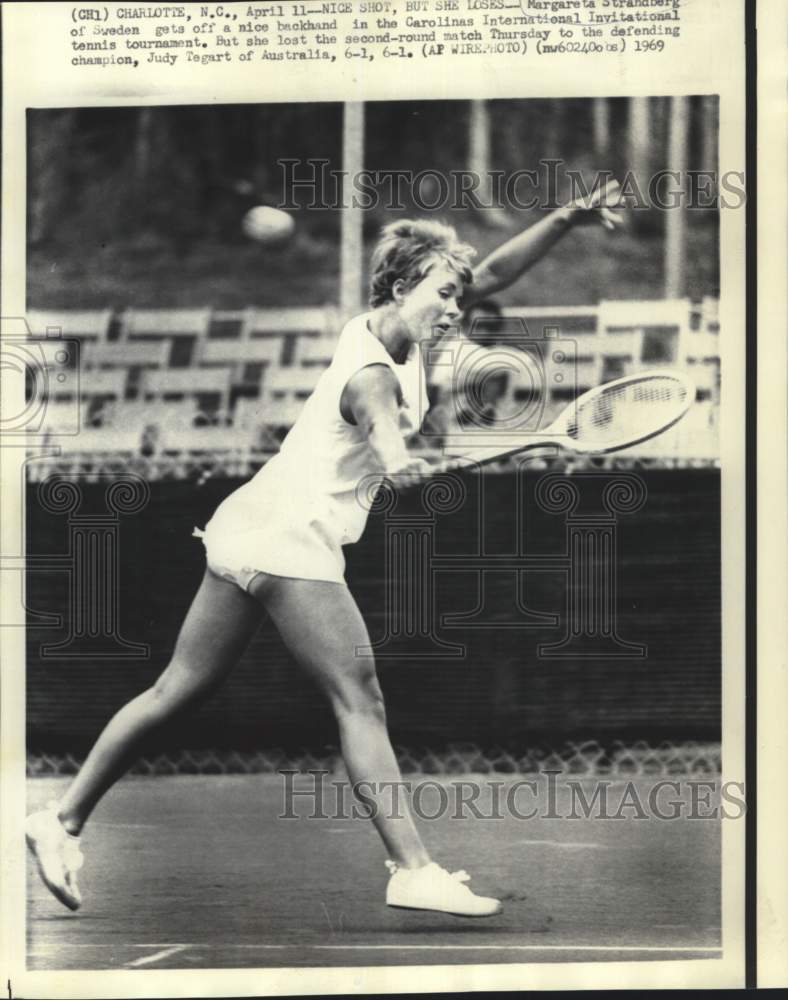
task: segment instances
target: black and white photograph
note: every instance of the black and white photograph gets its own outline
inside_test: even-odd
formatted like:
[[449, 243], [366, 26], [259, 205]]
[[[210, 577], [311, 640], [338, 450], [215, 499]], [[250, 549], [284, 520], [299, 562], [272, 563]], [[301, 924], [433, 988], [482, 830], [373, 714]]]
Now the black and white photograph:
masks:
[[[30, 960], [38, 968], [388, 962], [470, 960], [715, 956], [720, 952], [720, 708], [719, 277], [716, 98], [674, 98], [51, 110], [29, 113], [28, 321], [34, 338], [55, 354], [42, 421], [43, 454], [28, 461], [28, 744], [34, 802], [26, 834], [43, 883], [31, 887]], [[693, 169], [707, 187], [677, 191], [673, 175]], [[51, 923], [64, 905], [76, 919]], [[145, 950], [144, 939], [177, 943]]]
[[[233, 992], [225, 975], [259, 969], [258, 993], [333, 992], [534, 988], [541, 982], [609, 985], [733, 985], [726, 962], [740, 962], [745, 823], [743, 627], [725, 612], [743, 594], [742, 443], [730, 427], [744, 421], [743, 340], [728, 329], [744, 287], [743, 219], [749, 191], [743, 163], [721, 153], [726, 99], [714, 87], [660, 88], [657, 73], [650, 92], [612, 87], [602, 96], [521, 94], [412, 96], [412, 87], [337, 98], [222, 99], [113, 97], [30, 105], [19, 119], [24, 309], [3, 312], [2, 369], [21, 389], [3, 415], [4, 488], [19, 492], [20, 549], [4, 548], [4, 632], [18, 643], [21, 846], [19, 876], [27, 973], [89, 974], [96, 995], [122, 995], [121, 972], [161, 989], [167, 974], [191, 973], [193, 996]], [[362, 75], [383, 46], [399, 75], [455, 44], [476, 45], [455, 4], [286, 5], [70, 8], [71, 71], [107, 76], [115, 64], [199, 62], [280, 56], [303, 73], [329, 72], [337, 14], [355, 17], [341, 57]], [[554, 3], [538, 14], [483, 14], [494, 43], [559, 58], [570, 44], [640, 46], [655, 58], [678, 37], [678, 14], [580, 29]], [[199, 28], [200, 50], [179, 41]]]

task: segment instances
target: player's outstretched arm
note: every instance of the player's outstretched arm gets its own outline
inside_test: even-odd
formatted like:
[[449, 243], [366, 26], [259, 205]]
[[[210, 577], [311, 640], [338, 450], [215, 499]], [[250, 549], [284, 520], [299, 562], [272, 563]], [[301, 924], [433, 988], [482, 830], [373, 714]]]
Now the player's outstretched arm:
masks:
[[621, 192], [619, 183], [615, 180], [556, 210], [523, 232], [504, 243], [485, 258], [473, 271], [473, 283], [466, 289], [463, 299], [464, 307], [483, 299], [510, 285], [546, 254], [564, 233], [574, 225], [597, 222], [612, 232], [624, 221], [616, 210], [621, 207]]

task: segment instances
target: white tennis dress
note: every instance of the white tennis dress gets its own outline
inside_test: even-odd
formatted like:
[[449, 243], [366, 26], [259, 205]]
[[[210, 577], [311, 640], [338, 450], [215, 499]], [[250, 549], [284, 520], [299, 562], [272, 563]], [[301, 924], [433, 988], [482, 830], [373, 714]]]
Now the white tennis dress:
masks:
[[363, 432], [340, 415], [340, 399], [347, 382], [359, 370], [372, 364], [385, 364], [396, 374], [401, 392], [399, 416], [400, 431], [405, 439], [417, 431], [428, 405], [419, 346], [414, 343], [404, 363], [397, 364], [369, 327], [370, 312], [350, 320], [340, 334], [333, 360], [320, 379], [278, 452], [256, 475], [222, 502], [209, 522], [203, 535], [209, 568], [246, 588], [257, 571], [280, 576], [344, 583], [345, 558], [341, 547], [359, 540], [366, 524], [370, 500], [381, 480], [381, 469]]

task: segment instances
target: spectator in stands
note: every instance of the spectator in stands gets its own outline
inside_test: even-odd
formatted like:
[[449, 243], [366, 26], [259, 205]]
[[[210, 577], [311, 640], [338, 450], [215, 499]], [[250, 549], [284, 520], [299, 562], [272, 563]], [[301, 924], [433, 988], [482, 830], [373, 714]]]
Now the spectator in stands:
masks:
[[159, 447], [160, 429], [157, 424], [146, 424], [143, 429], [140, 446], [140, 455], [145, 458], [150, 458], [154, 457]]
[[576, 223], [594, 219], [612, 229], [619, 217], [602, 203], [617, 199], [617, 185], [582, 202], [559, 209], [497, 249], [471, 271], [472, 248], [459, 242], [453, 229], [432, 221], [398, 221], [386, 227], [371, 259], [370, 311], [350, 320], [339, 337], [335, 355], [276, 456], [220, 505], [203, 534], [208, 559], [204, 578], [183, 624], [171, 660], [155, 684], [124, 707], [110, 721], [60, 802], [28, 818], [25, 832], [45, 883], [63, 904], [75, 910], [81, 902], [75, 875], [82, 861], [77, 838], [96, 803], [129, 766], [150, 734], [210, 694], [232, 669], [267, 611], [295, 659], [314, 677], [327, 696], [337, 720], [342, 753], [352, 783], [365, 785], [365, 798], [375, 804], [373, 820], [389, 855], [388, 905], [481, 917], [500, 911], [500, 901], [471, 892], [465, 872], [450, 873], [433, 861], [408, 811], [391, 815], [385, 790], [402, 779], [387, 732], [382, 695], [371, 656], [360, 653], [371, 646], [365, 623], [344, 579], [343, 546], [359, 540], [367, 519], [369, 502], [386, 475], [405, 487], [430, 475], [430, 464], [408, 453], [404, 439], [417, 429], [427, 406], [419, 345], [439, 333], [447, 334], [459, 324], [463, 309], [513, 283]]
[[494, 299], [486, 299], [478, 301], [471, 301], [464, 312], [462, 326], [470, 341], [482, 347], [494, 347], [500, 340], [502, 324], [502, 312], [500, 307]]
[[485, 365], [483, 359], [474, 358], [474, 354], [482, 354], [499, 342], [502, 317], [500, 308], [492, 298], [476, 302], [472, 300], [464, 312], [462, 325], [457, 336], [458, 343], [464, 341], [465, 352], [471, 352], [473, 344], [478, 350], [468, 354], [470, 377], [459, 384], [450, 365], [435, 365], [436, 378], [430, 389], [430, 407], [424, 430], [435, 443], [439, 440], [446, 443], [468, 431], [478, 430], [495, 425], [497, 408], [508, 388], [509, 374], [505, 367], [491, 359], [491, 365]]

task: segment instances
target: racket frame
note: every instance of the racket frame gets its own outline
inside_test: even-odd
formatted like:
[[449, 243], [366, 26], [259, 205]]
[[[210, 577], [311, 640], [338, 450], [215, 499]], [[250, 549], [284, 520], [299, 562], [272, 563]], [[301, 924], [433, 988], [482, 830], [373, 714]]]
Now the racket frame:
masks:
[[[487, 448], [481, 446], [450, 460], [447, 464], [451, 467], [457, 467], [465, 462], [473, 462], [480, 465], [498, 461], [532, 449], [560, 447], [577, 453], [595, 455], [620, 451], [655, 437], [669, 429], [682, 419], [695, 401], [697, 389], [694, 382], [685, 372], [674, 369], [648, 369], [643, 371], [624, 376], [595, 387], [583, 393], [567, 406], [553, 423], [543, 431], [531, 435], [531, 439], [505, 448], [494, 450], [494, 446]], [[668, 377], [682, 384], [686, 390], [686, 399], [671, 420], [648, 432], [611, 445], [593, 448], [578, 446], [574, 439], [566, 433], [566, 428], [573, 418], [579, 403], [587, 403], [618, 386], [637, 383], [654, 377]]]

